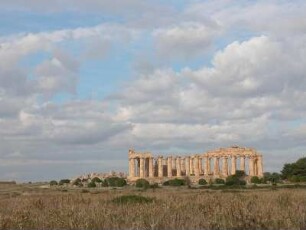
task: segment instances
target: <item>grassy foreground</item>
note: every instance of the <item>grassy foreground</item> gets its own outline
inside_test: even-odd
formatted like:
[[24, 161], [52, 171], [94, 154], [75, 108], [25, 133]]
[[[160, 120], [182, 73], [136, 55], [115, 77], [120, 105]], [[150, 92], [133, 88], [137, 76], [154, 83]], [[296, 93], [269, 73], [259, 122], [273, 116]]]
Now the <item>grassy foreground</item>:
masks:
[[[14, 186], [0, 189], [0, 229], [306, 229], [306, 189], [284, 189], [278, 190], [224, 191], [220, 190], [216, 191], [196, 189], [178, 188], [163, 188], [154, 190], [140, 191], [130, 188], [118, 190], [95, 189], [87, 191], [81, 189], [60, 191], [55, 189], [44, 189], [31, 187]], [[147, 198], [140, 200], [137, 194]], [[126, 197], [133, 198], [127, 201]]]

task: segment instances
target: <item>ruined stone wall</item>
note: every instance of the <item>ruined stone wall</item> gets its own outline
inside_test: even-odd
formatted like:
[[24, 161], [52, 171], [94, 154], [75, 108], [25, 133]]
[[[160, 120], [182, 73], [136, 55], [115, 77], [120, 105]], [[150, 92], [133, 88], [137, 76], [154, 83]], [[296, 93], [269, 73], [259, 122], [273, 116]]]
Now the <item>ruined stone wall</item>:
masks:
[[258, 153], [253, 149], [243, 147], [233, 146], [228, 148], [221, 148], [201, 154], [194, 154], [187, 156], [173, 156], [173, 155], [165, 157], [161, 156], [153, 157], [151, 153], [140, 153], [133, 150], [129, 150], [129, 172], [128, 181], [133, 182], [140, 178], [144, 178], [152, 182], [157, 182], [159, 183], [174, 178], [180, 178], [187, 177], [192, 181], [196, 181], [201, 178], [211, 179], [218, 178], [226, 178], [227, 176], [235, 174], [236, 170], [242, 170], [248, 175], [262, 177], [263, 175], [263, 162], [262, 155]]

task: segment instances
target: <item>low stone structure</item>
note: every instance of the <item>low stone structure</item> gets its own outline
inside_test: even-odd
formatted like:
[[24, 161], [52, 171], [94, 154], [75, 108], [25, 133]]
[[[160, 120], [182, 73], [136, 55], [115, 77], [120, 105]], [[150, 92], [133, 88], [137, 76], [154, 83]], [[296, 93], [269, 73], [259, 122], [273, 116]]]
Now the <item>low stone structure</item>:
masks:
[[201, 154], [195, 154], [188, 156], [180, 157], [182, 156], [169, 156], [165, 157], [161, 156], [153, 157], [150, 152], [140, 153], [133, 150], [129, 150], [129, 170], [128, 181], [132, 183], [140, 178], [144, 178], [151, 182], [161, 183], [164, 181], [175, 178], [181, 178], [188, 177], [191, 182], [196, 182], [201, 178], [207, 179], [226, 178], [227, 176], [235, 174], [236, 170], [242, 170], [250, 177], [254, 176], [263, 177], [263, 162], [262, 155], [253, 149], [237, 146], [233, 146], [228, 148], [221, 148]]
[[127, 174], [123, 172], [118, 172], [112, 171], [108, 173], [99, 173], [95, 172], [87, 174], [85, 174], [74, 178], [70, 181], [75, 181], [76, 179], [87, 180], [91, 181], [90, 180], [97, 177], [98, 178], [102, 180], [103, 180], [109, 177], [118, 177], [126, 179], [127, 178]]

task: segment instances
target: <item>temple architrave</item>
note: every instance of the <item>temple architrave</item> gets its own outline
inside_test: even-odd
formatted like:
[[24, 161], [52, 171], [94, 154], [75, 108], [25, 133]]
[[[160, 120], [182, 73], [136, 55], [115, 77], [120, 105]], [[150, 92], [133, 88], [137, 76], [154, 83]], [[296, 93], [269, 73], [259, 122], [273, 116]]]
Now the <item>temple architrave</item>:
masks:
[[263, 159], [261, 154], [251, 148], [248, 148], [236, 146], [225, 148], [221, 148], [201, 154], [193, 154], [189, 156], [169, 156], [165, 157], [161, 156], [153, 157], [151, 153], [149, 152], [140, 153], [133, 150], [129, 150], [129, 171], [128, 182], [134, 182], [141, 177], [151, 182], [161, 183], [164, 181], [175, 178], [189, 178], [191, 182], [195, 182], [202, 178], [206, 179], [225, 178], [231, 175], [235, 174], [236, 170], [242, 170], [250, 177], [254, 176], [263, 177]]

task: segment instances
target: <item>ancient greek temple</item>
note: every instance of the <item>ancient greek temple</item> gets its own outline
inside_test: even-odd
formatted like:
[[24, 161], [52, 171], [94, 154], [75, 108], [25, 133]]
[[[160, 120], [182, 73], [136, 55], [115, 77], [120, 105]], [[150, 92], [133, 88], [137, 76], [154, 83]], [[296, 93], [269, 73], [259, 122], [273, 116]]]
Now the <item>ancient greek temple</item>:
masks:
[[140, 178], [144, 178], [150, 181], [157, 182], [161, 182], [170, 178], [181, 177], [189, 177], [193, 182], [201, 178], [226, 178], [227, 176], [235, 174], [236, 170], [243, 170], [249, 177], [254, 176], [263, 177], [263, 162], [262, 155], [254, 150], [255, 149], [236, 146], [233, 146], [228, 148], [221, 148], [201, 154], [193, 154], [189, 156], [173, 156], [173, 155], [165, 157], [161, 156], [153, 157], [151, 153], [147, 152], [142, 153], [129, 150], [129, 173], [128, 180], [131, 182], [135, 181]]

